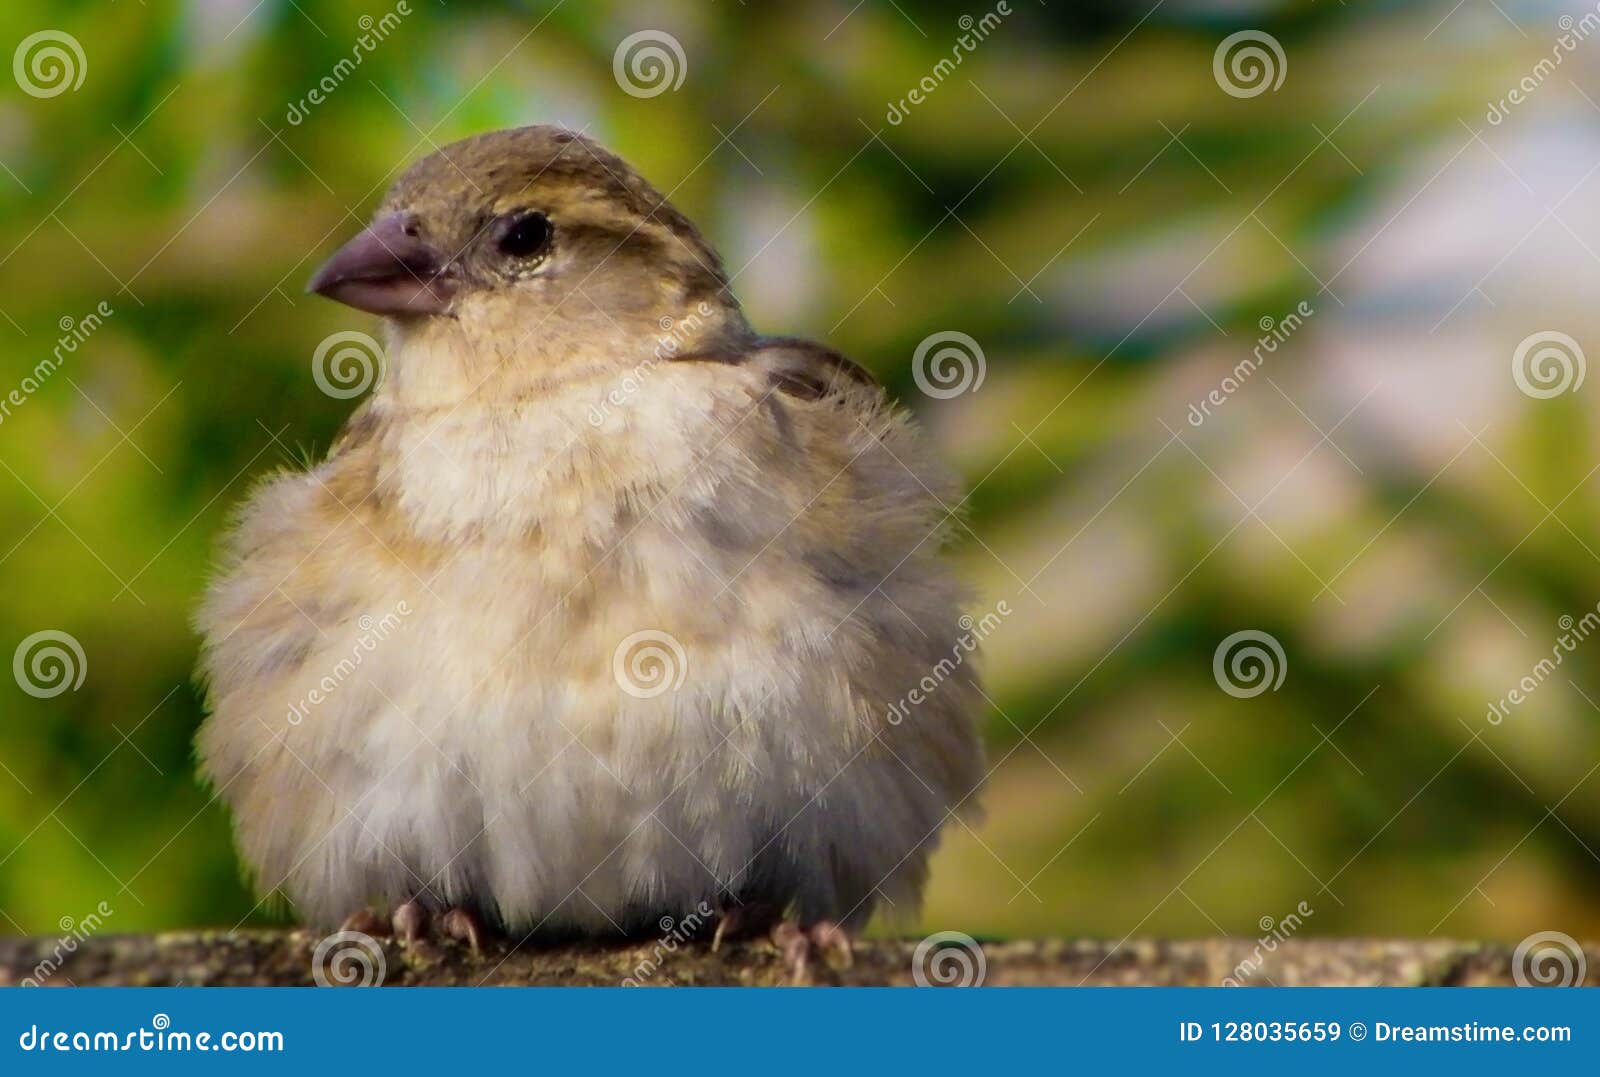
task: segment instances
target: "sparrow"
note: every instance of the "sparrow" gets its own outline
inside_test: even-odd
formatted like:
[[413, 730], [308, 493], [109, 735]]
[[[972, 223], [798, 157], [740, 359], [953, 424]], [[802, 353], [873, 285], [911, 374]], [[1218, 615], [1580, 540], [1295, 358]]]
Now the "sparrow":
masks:
[[861, 366], [817, 342], [757, 335], [743, 316], [720, 257], [695, 226], [628, 164], [587, 137], [555, 126], [533, 126], [472, 136], [420, 159], [393, 184], [371, 222], [315, 272], [308, 291], [383, 318], [382, 379], [351, 415], [322, 463], [261, 481], [238, 512], [197, 617], [208, 713], [197, 736], [198, 769], [230, 811], [237, 848], [258, 892], [286, 900], [308, 924], [449, 937], [638, 935], [693, 916], [723, 937], [769, 932], [792, 967], [843, 952], [876, 909], [914, 911], [943, 825], [972, 808], [983, 775], [981, 686], [961, 630], [966, 593], [944, 555], [959, 490], [909, 418]]

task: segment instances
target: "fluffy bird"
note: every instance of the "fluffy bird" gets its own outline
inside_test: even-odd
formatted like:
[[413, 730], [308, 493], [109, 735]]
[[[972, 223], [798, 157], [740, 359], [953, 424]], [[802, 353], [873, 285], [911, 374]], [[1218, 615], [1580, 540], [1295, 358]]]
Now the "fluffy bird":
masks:
[[653, 932], [662, 917], [774, 934], [792, 965], [847, 943], [878, 907], [913, 910], [943, 824], [971, 806], [982, 776], [979, 687], [959, 618], [965, 593], [940, 555], [957, 489], [909, 421], [861, 367], [816, 342], [758, 336], [739, 309], [720, 258], [691, 222], [625, 162], [579, 133], [538, 125], [472, 137], [419, 160], [391, 188], [371, 224], [320, 267], [309, 290], [383, 318], [385, 374], [317, 467], [268, 477], [244, 504], [198, 617], [210, 712], [197, 738], [202, 772], [231, 810], [237, 846], [261, 892], [286, 897], [306, 922], [456, 936]]

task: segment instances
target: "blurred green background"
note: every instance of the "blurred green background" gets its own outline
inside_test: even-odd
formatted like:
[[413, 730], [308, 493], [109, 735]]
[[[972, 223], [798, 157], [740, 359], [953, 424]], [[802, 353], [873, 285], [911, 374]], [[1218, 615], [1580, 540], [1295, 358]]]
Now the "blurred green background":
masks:
[[[42, 699], [0, 676], [0, 931], [49, 933], [107, 903], [111, 931], [267, 921], [237, 870], [224, 816], [194, 781], [189, 742], [200, 719], [190, 618], [219, 529], [254, 477], [324, 450], [353, 404], [323, 395], [310, 375], [313, 348], [332, 331], [373, 328], [369, 318], [301, 293], [310, 270], [361, 223], [398, 170], [439, 143], [494, 127], [553, 121], [584, 129], [635, 163], [721, 246], [754, 325], [824, 339], [871, 368], [914, 410], [971, 487], [958, 554], [986, 609], [1013, 610], [988, 640], [993, 766], [985, 821], [950, 829], [919, 926], [991, 934], [1256, 935], [1306, 903], [1306, 933], [1522, 937], [1537, 929], [1600, 936], [1600, 638], [1577, 643], [1499, 723], [1487, 714], [1600, 598], [1600, 384], [1530, 396], [1512, 373], [1521, 342], [1551, 330], [1600, 349], [1600, 33], [1561, 50], [1562, 17], [1593, 9], [1552, 3], [1069, 3], [1014, 0], [957, 66], [932, 74], [985, 3], [478, 3], [415, 0], [320, 104], [289, 114], [394, 6], [383, 1], [11, 2], [0, 12], [6, 50], [44, 29], [71, 35], [69, 84], [25, 93], [26, 65], [0, 86], [0, 397], [0, 495], [0, 661], [41, 630], [67, 632], [82, 648], [83, 683]], [[1222, 690], [1212, 668], [1219, 643], [1242, 629], [1268, 633], [1284, 650], [1282, 685], [1244, 699]], [[953, 329], [982, 347], [983, 383], [948, 397], [918, 390], [912, 356], [928, 335]], [[613, 75], [618, 45], [640, 30], [663, 31], [682, 47], [681, 85], [635, 97]], [[1217, 49], [1241, 29], [1270, 34], [1269, 84], [1232, 91]], [[1223, 380], [1301, 302], [1313, 313], [1230, 392]], [[112, 313], [31, 390], [32, 371], [103, 302]], [[893, 123], [888, 110], [926, 76], [934, 87]], [[1526, 77], [1534, 87], [1494, 121], [1490, 108]]]

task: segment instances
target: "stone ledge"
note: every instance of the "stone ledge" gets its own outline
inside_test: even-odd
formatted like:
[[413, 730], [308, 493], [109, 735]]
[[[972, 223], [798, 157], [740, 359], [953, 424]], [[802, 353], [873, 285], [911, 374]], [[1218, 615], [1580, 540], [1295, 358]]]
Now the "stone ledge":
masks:
[[[1512, 947], [1504, 944], [1443, 941], [1332, 939], [1289, 940], [1267, 954], [1254, 940], [1218, 938], [1182, 941], [1017, 940], [982, 944], [985, 985], [1215, 986], [1230, 976], [1254, 985], [1335, 986], [1512, 985]], [[786, 979], [775, 948], [764, 942], [734, 944], [716, 954], [699, 942], [575, 943], [555, 946], [493, 947], [477, 955], [454, 943], [427, 941], [405, 946], [385, 938], [371, 941], [368, 952], [350, 951], [345, 961], [323, 959], [330, 976], [362, 977], [366, 967], [382, 967], [382, 983], [391, 986], [525, 985], [536, 986], [618, 985], [630, 981], [653, 985], [743, 986], [780, 984]], [[225, 933], [198, 932], [90, 938], [66, 947], [60, 939], [0, 938], [0, 985], [14, 985], [32, 978], [49, 985], [312, 985], [314, 955], [325, 936], [302, 930]], [[878, 940], [859, 942], [853, 964], [845, 970], [817, 969], [817, 983], [866, 986], [910, 985], [919, 940]], [[977, 961], [961, 950], [948, 950], [933, 968], [958, 978]], [[1600, 985], [1600, 946], [1585, 945], [1588, 984]]]

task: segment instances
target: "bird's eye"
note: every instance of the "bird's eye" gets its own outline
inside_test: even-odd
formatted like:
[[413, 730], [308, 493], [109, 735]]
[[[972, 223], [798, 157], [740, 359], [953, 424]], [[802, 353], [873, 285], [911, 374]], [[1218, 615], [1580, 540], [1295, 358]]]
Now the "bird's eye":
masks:
[[552, 230], [548, 218], [540, 212], [529, 212], [514, 218], [507, 225], [498, 242], [499, 250], [510, 257], [527, 258], [542, 253], [549, 244]]

